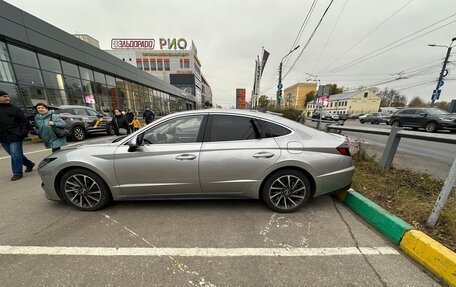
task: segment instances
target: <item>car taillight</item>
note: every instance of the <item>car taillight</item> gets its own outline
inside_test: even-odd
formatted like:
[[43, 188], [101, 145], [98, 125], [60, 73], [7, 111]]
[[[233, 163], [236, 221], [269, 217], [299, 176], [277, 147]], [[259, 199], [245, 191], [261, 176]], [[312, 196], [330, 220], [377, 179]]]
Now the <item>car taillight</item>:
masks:
[[347, 156], [351, 156], [349, 149], [351, 142], [349, 138], [347, 137], [345, 141], [340, 145], [336, 148], [341, 154]]
[[350, 152], [348, 147], [339, 147], [341, 146], [337, 147], [337, 150], [343, 155], [347, 156], [351, 156]]

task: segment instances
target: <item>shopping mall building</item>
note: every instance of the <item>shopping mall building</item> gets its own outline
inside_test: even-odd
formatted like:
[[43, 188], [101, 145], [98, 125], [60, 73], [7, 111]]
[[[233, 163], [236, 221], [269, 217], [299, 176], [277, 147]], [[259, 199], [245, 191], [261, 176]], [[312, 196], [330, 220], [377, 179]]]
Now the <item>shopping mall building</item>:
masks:
[[111, 50], [107, 50], [107, 52], [132, 65], [141, 70], [146, 72], [183, 90], [196, 97], [196, 105], [198, 109], [206, 102], [212, 102], [212, 94], [210, 86], [201, 71], [201, 63], [197, 54], [197, 49], [194, 43], [183, 38], [162, 38], [132, 39], [116, 38], [111, 40]]
[[105, 51], [99, 49], [66, 32], [39, 19], [3, 1], [0, 1], [0, 89], [8, 92], [11, 97], [12, 103], [28, 111], [38, 102], [44, 102], [50, 105], [55, 106], [70, 104], [90, 106], [98, 110], [109, 111], [116, 107], [141, 111], [148, 107], [160, 114], [166, 114], [177, 111], [199, 108], [202, 100], [197, 100], [196, 93], [187, 92], [145, 71], [139, 69]]

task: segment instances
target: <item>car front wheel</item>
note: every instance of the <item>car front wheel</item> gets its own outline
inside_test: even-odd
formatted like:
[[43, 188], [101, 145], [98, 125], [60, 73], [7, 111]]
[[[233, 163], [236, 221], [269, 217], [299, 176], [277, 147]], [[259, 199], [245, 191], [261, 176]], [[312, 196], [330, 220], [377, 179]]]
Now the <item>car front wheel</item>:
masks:
[[360, 122], [362, 124], [364, 124], [364, 120], [361, 119]]
[[425, 129], [427, 132], [431, 132], [432, 133], [437, 131], [437, 127], [436, 123], [432, 122], [430, 122], [426, 124]]
[[66, 172], [62, 177], [60, 181], [60, 188], [61, 194], [65, 201], [80, 210], [87, 211], [93, 211], [101, 209], [109, 203], [111, 199], [111, 194], [105, 182], [98, 175], [91, 171], [84, 169], [73, 169]]
[[286, 169], [275, 173], [267, 179], [261, 191], [262, 198], [267, 206], [277, 212], [285, 213], [294, 212], [306, 204], [310, 197], [311, 193], [311, 187], [308, 179], [304, 174], [296, 170]]

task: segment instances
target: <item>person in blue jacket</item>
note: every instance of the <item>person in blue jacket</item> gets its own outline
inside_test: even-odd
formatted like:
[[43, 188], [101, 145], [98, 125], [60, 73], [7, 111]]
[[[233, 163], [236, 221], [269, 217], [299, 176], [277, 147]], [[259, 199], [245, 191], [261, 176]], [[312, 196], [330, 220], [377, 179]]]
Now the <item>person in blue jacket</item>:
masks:
[[53, 152], [60, 150], [61, 146], [66, 145], [66, 137], [57, 137], [54, 132], [52, 128], [53, 125], [62, 127], [66, 126], [66, 122], [61, 119], [59, 115], [53, 114], [48, 111], [48, 106], [43, 103], [39, 103], [35, 106], [38, 113], [35, 117], [36, 129], [37, 133], [43, 141], [46, 148], [51, 148]]

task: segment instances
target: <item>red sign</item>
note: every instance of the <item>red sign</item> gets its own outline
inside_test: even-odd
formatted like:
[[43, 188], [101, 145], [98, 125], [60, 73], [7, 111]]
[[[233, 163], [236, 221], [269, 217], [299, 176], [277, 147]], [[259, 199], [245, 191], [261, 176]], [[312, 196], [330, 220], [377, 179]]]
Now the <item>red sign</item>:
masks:
[[236, 108], [239, 109], [245, 109], [245, 99], [246, 89], [236, 89]]

